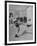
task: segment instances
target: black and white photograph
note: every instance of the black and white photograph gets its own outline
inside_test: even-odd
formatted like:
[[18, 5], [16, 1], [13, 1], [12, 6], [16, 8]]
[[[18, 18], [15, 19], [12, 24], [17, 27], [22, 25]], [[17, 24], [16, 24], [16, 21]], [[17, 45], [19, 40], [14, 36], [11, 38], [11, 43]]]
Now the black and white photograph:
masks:
[[21, 43], [29, 43], [34, 42], [35, 44], [35, 4], [22, 3], [9, 2], [8, 1], [6, 7], [7, 5], [7, 30], [6, 28], [7, 32], [6, 31], [7, 38], [7, 42], [8, 44]]

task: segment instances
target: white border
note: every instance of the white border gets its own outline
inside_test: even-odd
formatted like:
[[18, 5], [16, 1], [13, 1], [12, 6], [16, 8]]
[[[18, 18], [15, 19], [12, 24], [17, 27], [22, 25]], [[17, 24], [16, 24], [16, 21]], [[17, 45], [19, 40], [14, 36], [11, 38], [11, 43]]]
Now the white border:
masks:
[[[24, 4], [20, 3], [7, 3], [7, 43], [23, 43], [30, 42], [34, 42], [34, 37], [35, 39], [34, 35], [35, 37], [35, 23], [34, 22], [35, 18], [35, 14], [34, 9], [35, 11], [34, 6], [35, 8], [34, 4], [28, 4], [24, 3], [26, 4], [22, 3]], [[11, 4], [16, 5], [28, 5], [33, 6], [33, 40], [21, 41], [9, 41], [9, 4], [13, 5]]]

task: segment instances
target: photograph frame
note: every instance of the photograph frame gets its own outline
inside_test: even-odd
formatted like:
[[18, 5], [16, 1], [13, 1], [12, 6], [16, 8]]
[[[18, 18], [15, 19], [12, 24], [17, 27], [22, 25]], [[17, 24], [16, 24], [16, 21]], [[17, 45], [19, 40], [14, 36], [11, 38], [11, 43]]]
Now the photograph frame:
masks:
[[[19, 1], [5, 1], [5, 45], [14, 45], [25, 44], [35, 44], [36, 42], [36, 2], [29, 2]], [[33, 4], [35, 5], [35, 37], [33, 38], [35, 38], [34, 42], [30, 42], [24, 43], [9, 43], [11, 44], [7, 43], [7, 4], [8, 2], [11, 3], [22, 3]]]

